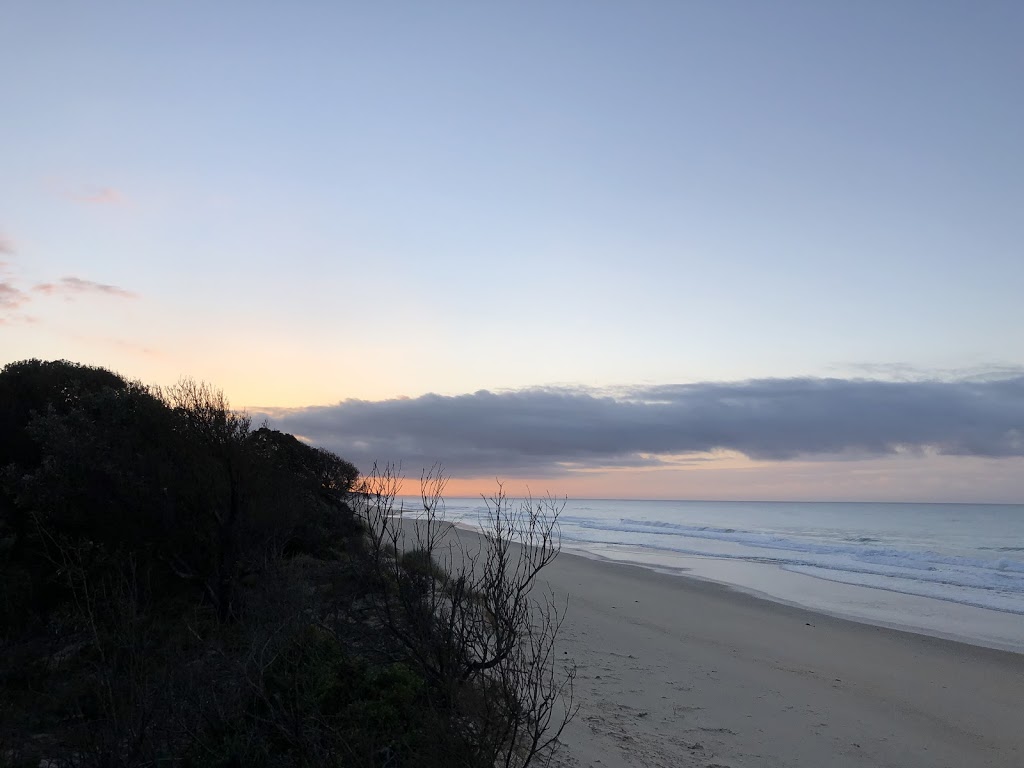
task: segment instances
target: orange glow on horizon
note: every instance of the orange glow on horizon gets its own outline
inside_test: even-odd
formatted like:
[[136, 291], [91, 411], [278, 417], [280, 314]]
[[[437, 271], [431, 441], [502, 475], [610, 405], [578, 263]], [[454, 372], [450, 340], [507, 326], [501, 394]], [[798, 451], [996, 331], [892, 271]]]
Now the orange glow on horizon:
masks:
[[[602, 472], [577, 472], [548, 477], [503, 479], [503, 487], [509, 498], [520, 498], [528, 493], [538, 498], [549, 493], [556, 498], [581, 499], [628, 499], [774, 501], [849, 501], [975, 503], [982, 498], [997, 503], [1021, 504], [1018, 478], [1024, 470], [1024, 458], [1000, 459], [943, 456], [921, 457], [887, 457], [854, 461], [814, 461], [760, 462], [732, 455], [696, 467], [640, 470], [625, 469]], [[449, 498], [478, 498], [494, 494], [498, 481], [492, 478], [451, 478], [443, 494]], [[406, 478], [401, 492], [415, 503], [419, 488], [419, 478]]]

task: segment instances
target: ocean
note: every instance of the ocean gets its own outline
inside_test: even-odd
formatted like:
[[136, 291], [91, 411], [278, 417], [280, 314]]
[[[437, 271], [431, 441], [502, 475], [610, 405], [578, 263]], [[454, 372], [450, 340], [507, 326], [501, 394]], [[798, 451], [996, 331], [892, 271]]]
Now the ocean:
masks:
[[[567, 500], [559, 518], [563, 551], [712, 580], [771, 599], [877, 625], [887, 626], [1024, 653], [1024, 505], [592, 500]], [[448, 499], [446, 519], [476, 528], [485, 517], [486, 507], [481, 499]]]

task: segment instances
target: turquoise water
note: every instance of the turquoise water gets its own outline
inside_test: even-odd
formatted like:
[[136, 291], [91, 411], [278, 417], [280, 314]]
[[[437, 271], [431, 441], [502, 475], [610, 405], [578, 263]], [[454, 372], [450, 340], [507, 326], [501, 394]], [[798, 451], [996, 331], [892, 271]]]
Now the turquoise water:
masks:
[[[692, 501], [568, 500], [560, 516], [562, 542], [565, 550], [670, 571], [684, 571], [789, 602], [870, 622], [891, 625], [1001, 647], [1024, 649], [1024, 505], [742, 502]], [[450, 521], [476, 526], [487, 509], [481, 499], [450, 499], [445, 510]]]

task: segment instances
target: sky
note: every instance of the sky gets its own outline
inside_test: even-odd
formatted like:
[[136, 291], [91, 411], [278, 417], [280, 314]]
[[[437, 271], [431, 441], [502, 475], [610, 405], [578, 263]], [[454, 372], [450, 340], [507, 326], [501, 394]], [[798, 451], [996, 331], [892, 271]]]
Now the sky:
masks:
[[170, 384], [186, 374], [222, 387], [234, 405], [368, 467], [393, 460], [415, 479], [423, 466], [443, 462], [454, 494], [487, 491], [495, 482], [581, 497], [1024, 502], [1024, 98], [1024, 5], [1018, 2], [462, 2], [73, 2], [6, 0], [0, 14], [0, 361], [64, 358], [107, 367], [148, 383]]

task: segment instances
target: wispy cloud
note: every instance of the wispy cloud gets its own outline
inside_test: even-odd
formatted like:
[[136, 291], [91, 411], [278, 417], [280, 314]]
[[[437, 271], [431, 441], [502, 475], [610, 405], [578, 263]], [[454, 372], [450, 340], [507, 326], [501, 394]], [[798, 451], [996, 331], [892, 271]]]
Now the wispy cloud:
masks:
[[[31, 297], [19, 288], [9, 279], [2, 279], [0, 283], [0, 324], [8, 324], [29, 319], [13, 314], [21, 307], [30, 301]], [[0, 255], [14, 255], [16, 250], [13, 241], [0, 233]], [[0, 273], [8, 273], [12, 263], [6, 259], [0, 259]]]
[[[23, 307], [43, 297], [54, 296], [62, 296], [67, 302], [88, 295], [105, 296], [120, 299], [136, 299], [138, 294], [115, 285], [97, 282], [74, 276], [65, 276], [56, 281], [37, 283], [30, 288], [19, 287], [16, 280], [12, 278], [12, 260], [0, 259], [0, 325], [26, 324], [37, 322], [37, 318], [22, 314], [17, 311]], [[15, 244], [8, 238], [0, 234], [0, 255], [14, 255], [16, 251]]]
[[38, 284], [33, 287], [33, 291], [46, 295], [62, 295], [69, 299], [85, 294], [99, 294], [128, 299], [138, 298], [137, 294], [117, 286], [95, 282], [72, 276], [66, 276], [55, 282]]
[[457, 396], [425, 395], [414, 399], [375, 401], [348, 400], [335, 405], [285, 410], [264, 414], [274, 425], [326, 446], [365, 468], [379, 460], [399, 461], [416, 468], [441, 460], [455, 476], [478, 477], [495, 474], [529, 476], [603, 467], [659, 466], [679, 456], [726, 450], [763, 460], [789, 460], [804, 457], [842, 459], [929, 452], [951, 455], [997, 457], [1024, 456], [1024, 375], [1000, 380], [924, 381], [906, 382], [802, 378], [624, 388], [613, 396], [576, 389], [533, 389], [501, 393], [484, 391]]
[[119, 299], [137, 299], [137, 294], [116, 286], [90, 281], [75, 277], [66, 277], [56, 282], [36, 284], [29, 293], [8, 280], [0, 280], [0, 325], [22, 324], [36, 322], [36, 318], [25, 315], [18, 314], [18, 310], [42, 296], [62, 296], [67, 301], [72, 301], [81, 296], [90, 295], [110, 296]]
[[126, 204], [127, 200], [124, 194], [118, 189], [108, 186], [75, 186], [63, 181], [53, 180], [50, 185], [55, 195], [82, 205], [114, 206]]
[[124, 203], [124, 197], [118, 190], [108, 187], [103, 187], [74, 195], [72, 198], [81, 203], [99, 205], [117, 205]]
[[120, 189], [107, 185], [85, 184], [64, 178], [51, 178], [46, 181], [46, 185], [50, 193], [58, 197], [80, 205], [95, 206], [119, 206], [128, 204], [130, 200]]
[[38, 323], [38, 318], [26, 315], [6, 315], [0, 314], [0, 326], [25, 325], [30, 325]]
[[8, 281], [0, 281], [0, 309], [6, 312], [14, 310], [19, 308], [30, 300], [29, 296]]
[[[35, 322], [35, 318], [17, 313], [21, 307], [30, 302], [31, 297], [23, 291], [18, 288], [9, 281], [3, 280], [0, 284], [0, 325], [25, 324]], [[0, 261], [0, 266], [4, 265]]]
[[831, 370], [863, 373], [866, 378], [878, 378], [893, 381], [916, 381], [931, 380], [950, 381], [973, 380], [992, 380], [1024, 376], [1024, 366], [1014, 364], [994, 362], [975, 366], [940, 369], [924, 368], [906, 363], [894, 362], [892, 363], [854, 363], [830, 366]]
[[93, 347], [99, 346], [130, 353], [131, 355], [152, 358], [162, 357], [163, 353], [156, 348], [124, 339], [86, 334], [69, 334], [69, 338], [84, 346]]

